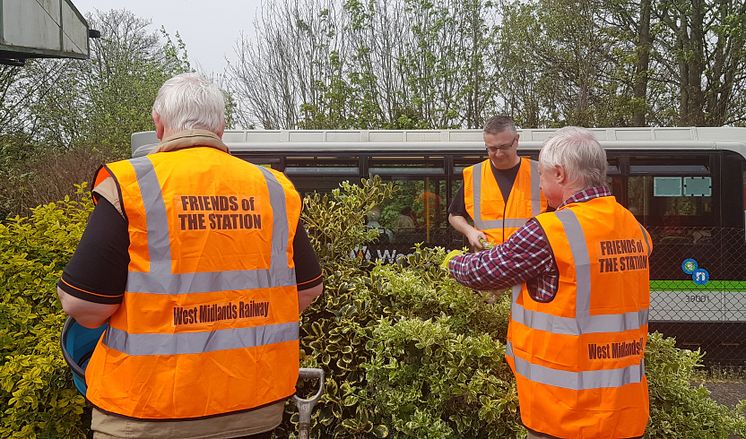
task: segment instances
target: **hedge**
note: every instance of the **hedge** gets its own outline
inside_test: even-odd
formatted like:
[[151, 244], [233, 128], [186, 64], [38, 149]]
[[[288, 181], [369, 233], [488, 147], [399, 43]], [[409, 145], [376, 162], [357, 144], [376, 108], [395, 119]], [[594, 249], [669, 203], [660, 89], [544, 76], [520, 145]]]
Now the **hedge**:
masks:
[[[318, 438], [416, 437], [421, 438], [498, 438], [526, 436], [519, 420], [515, 383], [502, 358], [510, 304], [506, 294], [495, 299], [460, 286], [437, 266], [446, 252], [438, 248], [420, 248], [394, 265], [369, 264], [354, 250], [376, 238], [376, 231], [365, 228], [365, 213], [396, 194], [393, 185], [363, 180], [359, 186], [344, 184], [329, 194], [308, 196], [304, 201], [304, 220], [325, 272], [325, 294], [303, 315], [301, 331], [302, 364], [326, 370], [326, 391], [313, 414], [312, 435]], [[64, 318], [55, 295], [55, 283], [79, 240], [91, 207], [82, 184], [76, 197], [37, 207], [29, 217], [15, 217], [0, 224], [0, 407], [4, 407], [0, 437], [83, 437], [88, 433], [89, 409], [74, 388], [59, 349], [59, 333]], [[693, 385], [703, 354], [676, 348], [672, 339], [651, 333], [646, 358], [651, 400], [651, 417], [646, 438], [711, 438], [746, 437], [745, 402], [734, 410], [713, 401], [704, 387]], [[290, 403], [276, 437], [294, 437], [297, 414]]]

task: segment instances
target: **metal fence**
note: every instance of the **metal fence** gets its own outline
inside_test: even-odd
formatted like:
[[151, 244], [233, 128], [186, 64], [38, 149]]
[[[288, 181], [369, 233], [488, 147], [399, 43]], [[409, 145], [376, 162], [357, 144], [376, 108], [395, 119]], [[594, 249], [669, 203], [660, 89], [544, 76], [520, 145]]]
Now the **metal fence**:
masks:
[[[680, 348], [700, 349], [706, 352], [705, 363], [729, 366], [746, 366], [746, 236], [742, 228], [662, 226], [647, 228], [652, 237], [654, 249], [650, 259], [651, 287], [650, 329], [676, 338]], [[425, 236], [421, 233], [410, 236], [396, 236], [401, 242], [393, 243], [385, 241], [361, 247], [359, 256], [371, 260], [379, 259], [390, 263], [411, 252], [413, 242], [425, 241]], [[467, 245], [458, 233], [445, 227], [431, 231], [425, 245], [442, 245], [446, 242], [451, 243], [445, 247], [457, 248]]]
[[650, 260], [651, 284], [650, 330], [676, 337], [678, 345], [683, 348], [694, 349], [699, 348], [706, 352], [705, 361], [709, 365], [746, 366], [746, 242], [743, 228], [661, 226], [648, 228], [654, 243], [654, 249]]

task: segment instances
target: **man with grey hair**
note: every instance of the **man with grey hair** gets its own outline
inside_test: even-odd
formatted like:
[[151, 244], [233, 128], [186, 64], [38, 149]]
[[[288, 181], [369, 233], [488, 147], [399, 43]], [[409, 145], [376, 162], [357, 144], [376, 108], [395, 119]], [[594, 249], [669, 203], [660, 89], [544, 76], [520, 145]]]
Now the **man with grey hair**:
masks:
[[187, 73], [168, 79], [159, 90], [151, 113], [160, 142], [154, 153], [101, 166], [94, 179], [93, 197], [96, 204], [79, 245], [57, 284], [62, 308], [84, 328], [107, 326], [85, 368], [86, 398], [93, 404], [92, 423], [94, 438], [233, 438], [238, 437], [269, 438], [281, 421], [286, 399], [294, 393], [299, 369], [298, 321], [300, 312], [323, 291], [320, 266], [300, 219], [301, 199], [285, 175], [231, 156], [222, 140], [225, 106], [221, 90], [197, 74]]
[[512, 287], [512, 307], [506, 347], [506, 359], [516, 377], [522, 421], [529, 431], [529, 438], [637, 438], [644, 434], [649, 415], [648, 393], [644, 365], [649, 299], [649, 256], [652, 246], [649, 234], [628, 210], [616, 202], [606, 185], [606, 153], [588, 129], [568, 127], [559, 130], [545, 142], [539, 155], [541, 188], [554, 212], [543, 213], [530, 220], [505, 243], [487, 251], [453, 257], [448, 264], [450, 272], [458, 282], [475, 289], [490, 290]]

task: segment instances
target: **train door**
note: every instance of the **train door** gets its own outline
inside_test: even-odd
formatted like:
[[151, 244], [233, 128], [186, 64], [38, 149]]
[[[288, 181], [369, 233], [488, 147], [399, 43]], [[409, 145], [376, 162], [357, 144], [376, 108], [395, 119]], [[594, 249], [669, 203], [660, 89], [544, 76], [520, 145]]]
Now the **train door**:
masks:
[[651, 278], [664, 280], [681, 279], [686, 274], [681, 272], [681, 263], [688, 258], [697, 258], [716, 272], [720, 271], [719, 249], [717, 249], [713, 238], [719, 224], [718, 160], [715, 155], [700, 153], [696, 154], [636, 155], [629, 158], [629, 172], [627, 180], [627, 207], [650, 232], [656, 247], [651, 260]]

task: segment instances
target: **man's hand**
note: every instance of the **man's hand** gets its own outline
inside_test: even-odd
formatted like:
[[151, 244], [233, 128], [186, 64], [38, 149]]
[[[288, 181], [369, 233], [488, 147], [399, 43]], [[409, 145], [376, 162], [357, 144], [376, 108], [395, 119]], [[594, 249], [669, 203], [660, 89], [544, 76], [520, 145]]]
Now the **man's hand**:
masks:
[[466, 237], [472, 249], [482, 250], [484, 246], [480, 243], [480, 239], [486, 240], [485, 234], [469, 224], [465, 218], [459, 215], [449, 214], [448, 221], [454, 228], [457, 231]]
[[471, 247], [477, 250], [481, 250], [486, 249], [482, 241], [487, 242], [486, 236], [483, 232], [473, 228], [465, 235], [468, 240]]
[[323, 293], [323, 283], [310, 288], [301, 290], [298, 291], [299, 309], [300, 314], [309, 306], [313, 303], [313, 301]]
[[490, 250], [494, 248], [495, 246], [495, 244], [485, 239], [480, 238], [480, 243], [481, 243], [484, 250]]

